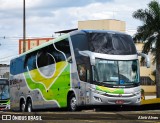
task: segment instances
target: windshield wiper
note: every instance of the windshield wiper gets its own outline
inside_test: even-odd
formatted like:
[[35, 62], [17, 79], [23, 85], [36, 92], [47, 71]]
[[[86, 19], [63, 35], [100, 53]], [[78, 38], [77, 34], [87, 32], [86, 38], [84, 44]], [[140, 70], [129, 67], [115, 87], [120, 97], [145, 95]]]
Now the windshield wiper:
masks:
[[104, 82], [118, 82], [116, 81], [101, 81]]

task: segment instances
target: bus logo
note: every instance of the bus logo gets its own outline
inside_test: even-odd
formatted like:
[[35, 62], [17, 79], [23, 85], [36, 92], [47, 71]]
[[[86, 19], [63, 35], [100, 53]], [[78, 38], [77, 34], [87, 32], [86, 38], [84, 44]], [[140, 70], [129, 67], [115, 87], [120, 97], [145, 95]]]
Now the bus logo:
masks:
[[2, 120], [11, 120], [11, 115], [2, 115]]

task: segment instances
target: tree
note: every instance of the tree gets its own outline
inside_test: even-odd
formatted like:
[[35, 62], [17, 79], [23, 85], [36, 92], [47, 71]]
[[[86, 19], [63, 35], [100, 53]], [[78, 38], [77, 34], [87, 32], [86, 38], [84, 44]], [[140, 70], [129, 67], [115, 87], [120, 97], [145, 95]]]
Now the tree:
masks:
[[[140, 40], [144, 42], [144, 46], [142, 52], [145, 53], [152, 52], [154, 56], [154, 60], [156, 64], [156, 79], [157, 97], [160, 97], [160, 3], [155, 0], [153, 0], [148, 4], [148, 8], [144, 9], [139, 9], [133, 13], [133, 18], [137, 19], [143, 22], [143, 25], [138, 27], [137, 29], [137, 33], [135, 35], [134, 40]], [[154, 43], [154, 48], [153, 46]]]

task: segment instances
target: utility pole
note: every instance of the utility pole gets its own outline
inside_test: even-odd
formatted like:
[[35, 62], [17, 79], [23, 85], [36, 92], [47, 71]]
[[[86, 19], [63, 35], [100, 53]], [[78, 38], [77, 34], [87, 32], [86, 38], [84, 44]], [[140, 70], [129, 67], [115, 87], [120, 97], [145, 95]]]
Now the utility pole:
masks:
[[27, 51], [26, 50], [26, 44], [25, 42], [26, 38], [26, 18], [25, 5], [25, 0], [23, 0], [23, 52]]

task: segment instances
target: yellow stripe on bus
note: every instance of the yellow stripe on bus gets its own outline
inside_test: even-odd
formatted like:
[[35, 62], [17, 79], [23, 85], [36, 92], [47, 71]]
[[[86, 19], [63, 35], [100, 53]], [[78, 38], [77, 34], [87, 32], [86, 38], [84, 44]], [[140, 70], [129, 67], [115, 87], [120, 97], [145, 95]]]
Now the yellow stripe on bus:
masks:
[[56, 70], [54, 74], [51, 78], [45, 78], [42, 76], [41, 75], [37, 69], [30, 71], [30, 74], [32, 78], [35, 82], [42, 83], [44, 84], [47, 89], [52, 83], [55, 79], [56, 78], [58, 78], [56, 77], [60, 75], [60, 74], [66, 66], [67, 64], [67, 62], [63, 61], [64, 62], [60, 62], [56, 63]]

